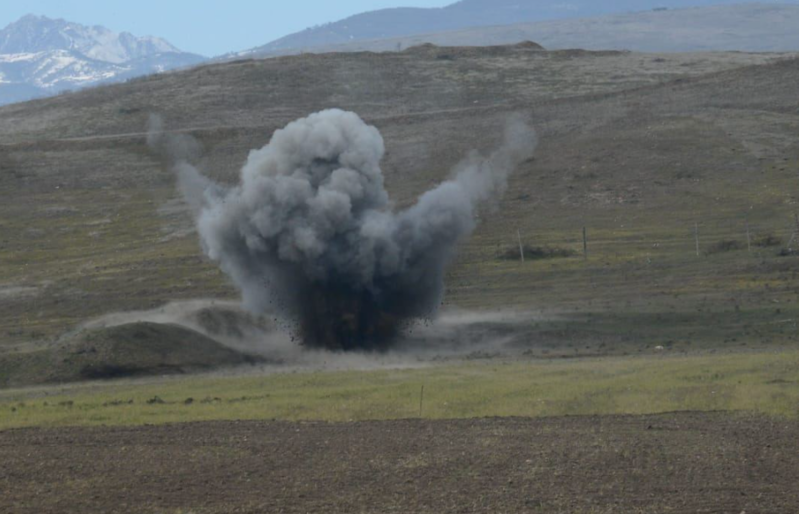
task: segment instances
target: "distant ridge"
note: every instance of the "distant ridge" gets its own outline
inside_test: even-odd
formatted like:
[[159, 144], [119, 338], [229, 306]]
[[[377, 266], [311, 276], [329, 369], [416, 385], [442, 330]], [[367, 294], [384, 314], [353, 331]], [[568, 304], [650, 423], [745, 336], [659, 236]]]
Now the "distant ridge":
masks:
[[[735, 0], [622, 0], [610, 3], [600, 3], [593, 0], [572, 0], [568, 2], [545, 0], [464, 0], [445, 7], [428, 9], [418, 8], [402, 8], [386, 9], [359, 14], [339, 21], [311, 28], [292, 34], [251, 50], [240, 52], [237, 56], [258, 55], [277, 55], [306, 50], [313, 51], [368, 41], [402, 38], [424, 34], [435, 34], [478, 27], [512, 25], [557, 20], [568, 20], [616, 14], [643, 13], [662, 10], [740, 4]], [[765, 2], [757, 5], [774, 5], [797, 4], [799, 0], [784, 0], [780, 2]], [[519, 40], [497, 40], [492, 44], [513, 43]], [[528, 35], [528, 38], [547, 44], [542, 38]]]
[[577, 48], [592, 50], [626, 50], [648, 52], [738, 51], [753, 52], [782, 52], [799, 51], [799, 5], [749, 3], [685, 9], [652, 11], [574, 19], [473, 28], [434, 33], [353, 42], [329, 46], [274, 51], [261, 49], [238, 55], [246, 57], [267, 57], [305, 52], [396, 51], [424, 44], [443, 46], [491, 46], [513, 44], [525, 41], [534, 41], [551, 50]]

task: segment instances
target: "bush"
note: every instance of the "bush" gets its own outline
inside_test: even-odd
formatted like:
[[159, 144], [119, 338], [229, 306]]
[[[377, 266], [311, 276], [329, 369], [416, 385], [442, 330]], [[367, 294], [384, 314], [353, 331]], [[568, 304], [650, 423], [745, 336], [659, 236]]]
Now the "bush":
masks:
[[705, 252], [709, 255], [733, 251], [740, 250], [746, 247], [745, 243], [735, 240], [722, 240], [710, 246]]
[[[576, 255], [575, 251], [567, 248], [553, 247], [534, 247], [523, 245], [525, 260], [538, 260], [558, 258], [567, 258]], [[521, 260], [521, 258], [518, 245], [508, 248], [499, 255], [499, 259], [504, 260]]]
[[774, 247], [782, 245], [782, 239], [774, 234], [768, 233], [758, 237], [753, 241], [753, 245], [759, 247]]

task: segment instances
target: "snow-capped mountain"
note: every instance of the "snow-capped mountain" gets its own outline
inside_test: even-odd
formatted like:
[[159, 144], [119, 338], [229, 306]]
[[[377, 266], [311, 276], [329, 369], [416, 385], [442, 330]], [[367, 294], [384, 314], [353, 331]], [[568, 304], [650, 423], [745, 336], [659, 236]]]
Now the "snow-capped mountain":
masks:
[[58, 19], [28, 15], [0, 31], [0, 104], [4, 104], [110, 82], [119, 81], [139, 76], [197, 64], [203, 61], [203, 57], [181, 51], [163, 39], [152, 37], [137, 37], [127, 33], [115, 33], [101, 26], [88, 27]]

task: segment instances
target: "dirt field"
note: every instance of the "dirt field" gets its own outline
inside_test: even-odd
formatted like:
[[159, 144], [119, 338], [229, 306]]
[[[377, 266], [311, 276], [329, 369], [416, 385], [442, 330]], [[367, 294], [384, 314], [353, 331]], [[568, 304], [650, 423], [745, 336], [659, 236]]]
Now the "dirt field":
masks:
[[201, 423], [132, 428], [16, 430], [0, 432], [0, 512], [20, 514], [110, 512], [185, 513], [269, 512], [294, 513], [470, 512], [623, 513], [799, 513], [799, 452], [799, 422], [723, 413], [678, 413], [658, 416], [440, 421], [415, 420], [345, 424], [261, 422]]

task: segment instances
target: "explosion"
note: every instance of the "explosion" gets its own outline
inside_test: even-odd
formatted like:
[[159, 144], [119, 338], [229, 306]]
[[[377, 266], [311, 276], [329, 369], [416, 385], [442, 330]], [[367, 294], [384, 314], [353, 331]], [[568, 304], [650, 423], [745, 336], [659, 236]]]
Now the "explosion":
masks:
[[533, 132], [520, 118], [509, 121], [502, 146], [488, 156], [473, 152], [453, 170], [452, 178], [422, 195], [413, 207], [400, 211], [392, 210], [380, 167], [385, 144], [378, 130], [353, 113], [334, 109], [319, 112], [276, 131], [268, 145], [252, 152], [241, 170], [240, 185], [227, 188], [208, 180], [189, 161], [187, 151], [196, 147], [188, 137], [165, 134], [156, 119], [147, 138], [150, 145], [172, 153], [180, 190], [196, 212], [196, 222], [204, 252], [221, 267], [241, 292], [245, 307], [257, 314], [276, 312], [289, 321], [305, 346], [333, 350], [387, 350], [405, 323], [435, 316], [442, 299], [444, 273], [459, 243], [474, 231], [479, 207], [505, 192], [508, 176], [519, 164], [532, 157], [537, 141]]

